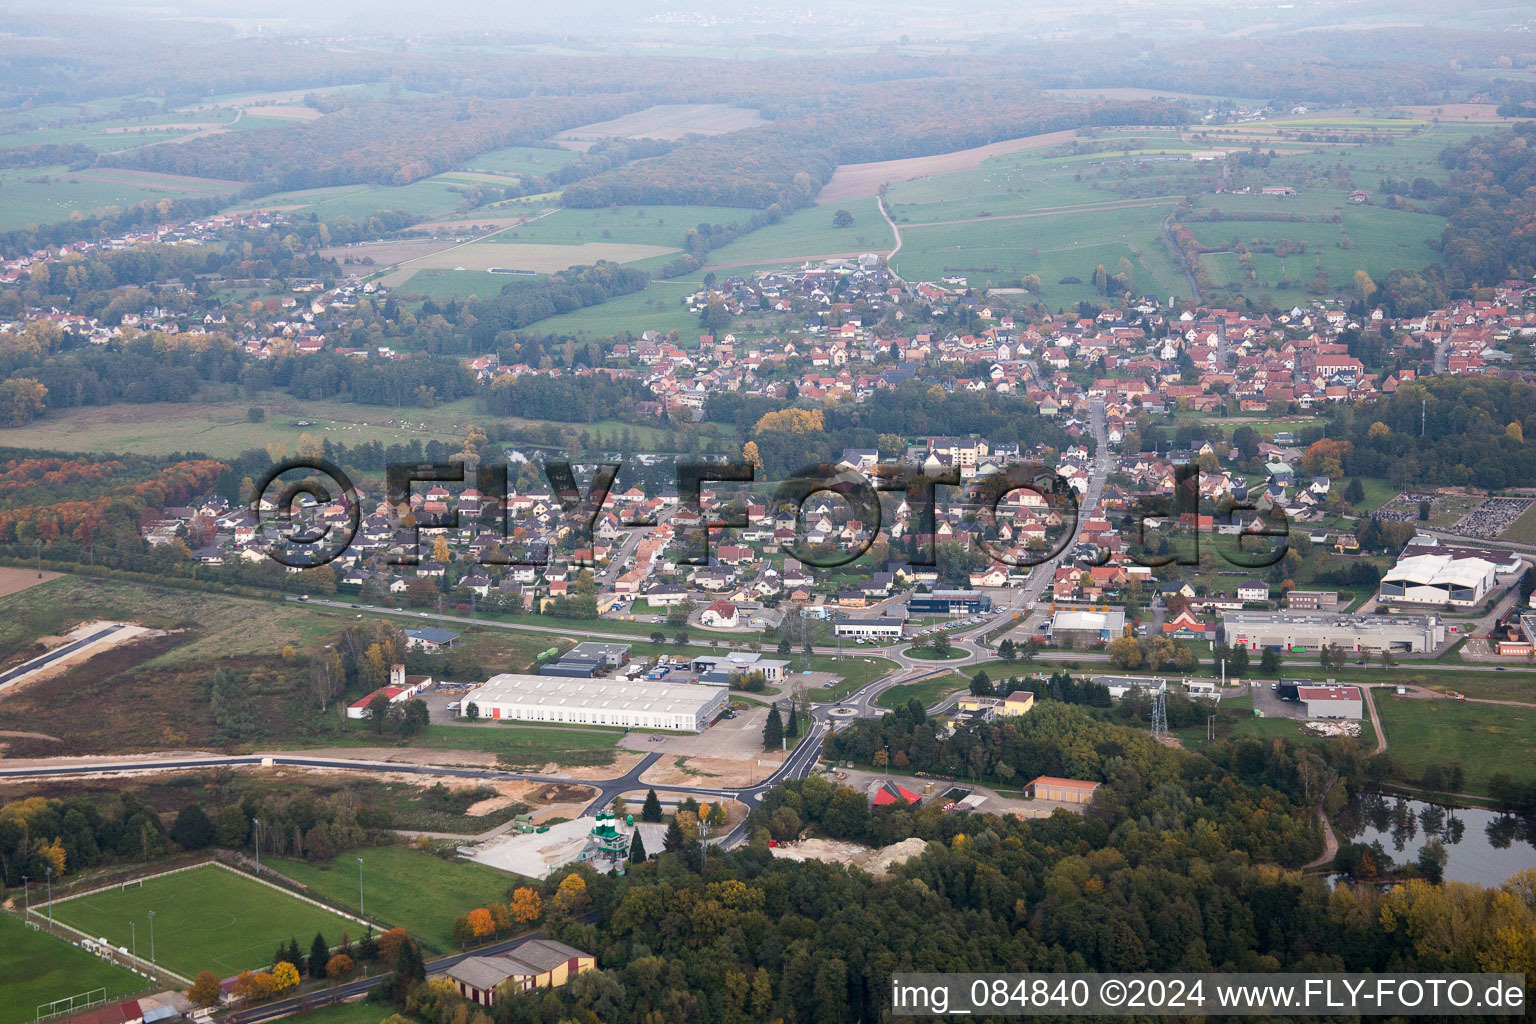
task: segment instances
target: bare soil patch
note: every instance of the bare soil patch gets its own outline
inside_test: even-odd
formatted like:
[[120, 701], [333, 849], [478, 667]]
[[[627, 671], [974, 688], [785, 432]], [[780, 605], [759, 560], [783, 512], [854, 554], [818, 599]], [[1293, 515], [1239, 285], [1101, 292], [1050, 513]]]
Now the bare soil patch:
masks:
[[1057, 145], [1075, 138], [1076, 130], [1066, 130], [999, 142], [970, 149], [937, 155], [839, 166], [817, 197], [818, 201], [829, 202], [877, 195], [881, 184], [909, 181], [934, 175], [974, 169], [991, 157]]
[[656, 763], [641, 776], [641, 781], [649, 785], [682, 785], [715, 788], [752, 786], [762, 782], [777, 769], [782, 755], [765, 755], [763, 761], [713, 757], [666, 757]]
[[8, 596], [17, 593], [59, 577], [60, 573], [45, 571], [39, 574], [36, 570], [6, 567], [0, 567], [0, 597]]
[[894, 866], [921, 855], [927, 846], [926, 840], [911, 838], [887, 847], [876, 849], [858, 844], [815, 838], [809, 838], [788, 846], [775, 847], [771, 852], [775, 857], [794, 861], [819, 860], [855, 867], [876, 876], [888, 875]]
[[615, 751], [615, 760], [607, 765], [568, 767], [557, 762], [550, 762], [535, 774], [558, 775], [579, 780], [604, 780], [622, 777], [635, 767], [643, 758], [642, 754], [625, 752], [621, 749]]

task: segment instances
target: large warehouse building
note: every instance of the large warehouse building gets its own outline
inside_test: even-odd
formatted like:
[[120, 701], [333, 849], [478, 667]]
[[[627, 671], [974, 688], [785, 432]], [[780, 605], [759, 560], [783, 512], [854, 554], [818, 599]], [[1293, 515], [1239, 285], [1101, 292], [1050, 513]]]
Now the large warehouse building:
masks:
[[462, 698], [465, 715], [473, 706], [477, 718], [522, 721], [621, 726], [634, 728], [697, 731], [704, 729], [727, 708], [727, 688], [646, 680], [585, 679], [506, 673], [494, 676]]
[[1289, 612], [1243, 612], [1223, 613], [1220, 627], [1221, 639], [1230, 646], [1243, 646], [1255, 651], [1268, 647], [1300, 651], [1315, 651], [1335, 644], [1347, 651], [1382, 651], [1421, 653], [1432, 651], [1445, 640], [1445, 625], [1438, 615], [1338, 615]]
[[1381, 579], [1379, 595], [1382, 602], [1443, 606], [1470, 607], [1481, 603], [1495, 585], [1497, 565], [1479, 557], [1455, 557], [1444, 554], [1415, 554], [1400, 559]]

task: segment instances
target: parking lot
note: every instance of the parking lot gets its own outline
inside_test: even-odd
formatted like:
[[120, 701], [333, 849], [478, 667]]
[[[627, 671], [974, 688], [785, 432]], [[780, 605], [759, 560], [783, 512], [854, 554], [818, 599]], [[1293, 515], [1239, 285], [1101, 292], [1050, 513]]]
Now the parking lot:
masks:
[[1278, 718], [1307, 719], [1305, 705], [1299, 701], [1286, 701], [1280, 699], [1272, 681], [1262, 680], [1253, 680], [1251, 686], [1252, 703], [1254, 708], [1262, 712], [1265, 717]]

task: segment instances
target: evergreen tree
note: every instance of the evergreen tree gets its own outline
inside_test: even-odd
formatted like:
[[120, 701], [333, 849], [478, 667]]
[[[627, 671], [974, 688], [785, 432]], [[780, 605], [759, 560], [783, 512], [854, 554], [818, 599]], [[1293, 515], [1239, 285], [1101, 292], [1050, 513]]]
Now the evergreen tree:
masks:
[[317, 979], [323, 979], [326, 974], [326, 967], [330, 958], [330, 951], [322, 933], [317, 932], [312, 943], [310, 951], [308, 965], [310, 977]]
[[1281, 660], [1277, 652], [1271, 647], [1266, 647], [1261, 657], [1260, 668], [1265, 675], [1279, 676]]
[[304, 973], [304, 959], [296, 938], [291, 938], [287, 951], [284, 958], [295, 967], [301, 977]]
[[662, 808], [655, 790], [651, 788], [648, 792], [642, 807], [641, 820], [650, 823], [660, 823], [663, 818]]
[[782, 749], [785, 734], [782, 720], [778, 708], [774, 707], [770, 712], [764, 729], [763, 738], [764, 749], [770, 751]]
[[205, 848], [213, 844], [217, 837], [215, 826], [198, 804], [191, 804], [180, 811], [170, 831], [170, 838], [185, 850], [197, 850]]
[[796, 707], [792, 703], [789, 709], [788, 716], [784, 729], [785, 736], [789, 738], [794, 738], [798, 736], [799, 732], [799, 718]]
[[358, 947], [358, 959], [365, 961], [374, 961], [378, 959], [379, 953], [377, 941], [369, 925], [364, 936], [360, 941]]
[[686, 842], [685, 835], [674, 816], [666, 831], [663, 842], [663, 849], [667, 852], [676, 852], [682, 848]]
[[630, 863], [642, 863], [647, 859], [647, 855], [641, 833], [638, 829], [634, 832], [628, 858]]
[[396, 967], [391, 987], [391, 999], [398, 1004], [404, 1004], [412, 988], [425, 980], [425, 966], [420, 950], [413, 941], [408, 938], [401, 943], [398, 953]]
[[1365, 499], [1364, 490], [1361, 480], [1357, 477], [1351, 479], [1345, 490], [1344, 495], [1345, 500], [1351, 504], [1357, 504]]

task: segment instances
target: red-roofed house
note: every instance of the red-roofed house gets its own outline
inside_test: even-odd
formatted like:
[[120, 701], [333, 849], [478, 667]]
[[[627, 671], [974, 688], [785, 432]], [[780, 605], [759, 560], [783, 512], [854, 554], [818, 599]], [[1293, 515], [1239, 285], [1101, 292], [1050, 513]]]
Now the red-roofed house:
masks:
[[916, 807], [921, 801], [922, 797], [891, 780], [885, 780], [873, 784], [870, 793], [872, 804], [877, 807], [894, 805], [901, 803]]

